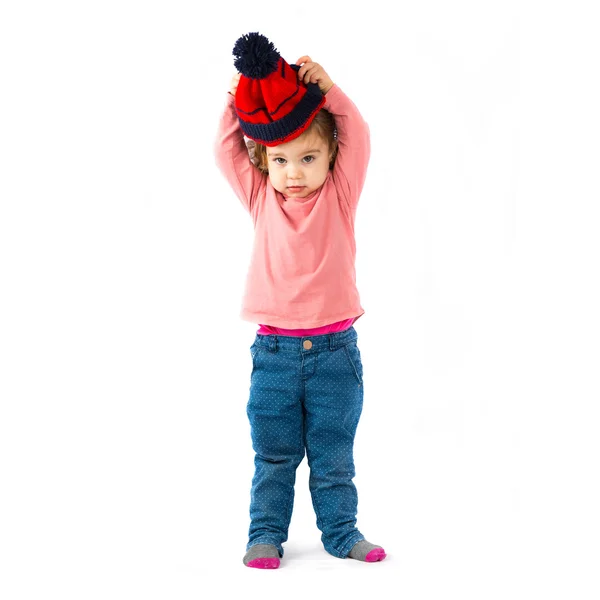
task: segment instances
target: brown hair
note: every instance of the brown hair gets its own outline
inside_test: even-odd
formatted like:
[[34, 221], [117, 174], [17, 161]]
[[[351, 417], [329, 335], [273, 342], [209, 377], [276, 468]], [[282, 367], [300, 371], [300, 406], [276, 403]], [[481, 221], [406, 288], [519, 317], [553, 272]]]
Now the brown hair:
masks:
[[[323, 141], [327, 142], [329, 151], [333, 153], [329, 168], [333, 168], [338, 150], [338, 144], [337, 139], [334, 135], [335, 127], [335, 122], [332, 114], [325, 109], [320, 109], [309, 126], [303, 134], [316, 133]], [[263, 173], [268, 173], [268, 169], [267, 146], [249, 139], [246, 144], [250, 152], [250, 157], [254, 165]]]

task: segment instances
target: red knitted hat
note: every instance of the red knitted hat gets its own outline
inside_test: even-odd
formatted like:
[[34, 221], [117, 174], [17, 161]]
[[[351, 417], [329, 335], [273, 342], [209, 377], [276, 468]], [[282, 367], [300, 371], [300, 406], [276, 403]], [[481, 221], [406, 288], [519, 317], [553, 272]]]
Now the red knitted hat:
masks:
[[247, 137], [266, 146], [275, 146], [293, 140], [304, 132], [325, 103], [325, 97], [317, 84], [306, 84], [298, 79], [297, 73], [301, 65], [290, 65], [283, 59], [270, 41], [258, 32], [253, 32], [239, 38], [234, 45], [233, 54], [236, 58], [234, 65], [241, 74], [235, 97], [235, 107], [242, 130]]

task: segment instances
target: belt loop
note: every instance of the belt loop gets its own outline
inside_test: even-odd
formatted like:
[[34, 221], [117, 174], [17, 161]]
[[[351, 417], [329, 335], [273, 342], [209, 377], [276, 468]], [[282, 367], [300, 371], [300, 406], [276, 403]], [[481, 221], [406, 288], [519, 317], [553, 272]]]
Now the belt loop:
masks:
[[275, 354], [278, 350], [278, 340], [276, 335], [274, 335], [272, 341], [272, 345], [273, 351]]
[[329, 343], [330, 351], [335, 351], [336, 349], [336, 343], [335, 334], [330, 334], [329, 337]]

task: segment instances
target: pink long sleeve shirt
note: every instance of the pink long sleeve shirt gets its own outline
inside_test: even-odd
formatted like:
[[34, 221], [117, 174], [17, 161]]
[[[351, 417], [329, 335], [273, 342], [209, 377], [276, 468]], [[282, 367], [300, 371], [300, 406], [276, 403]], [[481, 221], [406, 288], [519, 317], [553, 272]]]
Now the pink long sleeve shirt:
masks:
[[326, 95], [325, 109], [333, 114], [338, 132], [338, 155], [321, 188], [304, 198], [289, 197], [275, 190], [268, 176], [252, 164], [234, 106], [234, 96], [228, 93], [214, 145], [216, 164], [253, 220], [255, 235], [240, 316], [244, 320], [260, 324], [258, 333], [301, 336], [338, 332], [348, 328], [364, 313], [356, 286], [354, 221], [359, 198], [365, 181], [370, 154], [370, 135], [368, 126], [355, 105], [335, 83]]

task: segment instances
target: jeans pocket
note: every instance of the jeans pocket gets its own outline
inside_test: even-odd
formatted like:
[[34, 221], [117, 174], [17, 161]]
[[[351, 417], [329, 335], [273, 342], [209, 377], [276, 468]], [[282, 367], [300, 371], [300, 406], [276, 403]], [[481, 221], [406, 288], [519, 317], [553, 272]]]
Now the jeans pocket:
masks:
[[363, 370], [361, 357], [359, 349], [355, 341], [347, 344], [343, 346], [346, 355], [352, 367], [358, 382], [361, 386], [363, 383]]

